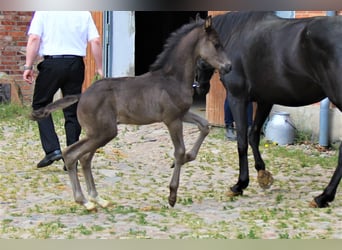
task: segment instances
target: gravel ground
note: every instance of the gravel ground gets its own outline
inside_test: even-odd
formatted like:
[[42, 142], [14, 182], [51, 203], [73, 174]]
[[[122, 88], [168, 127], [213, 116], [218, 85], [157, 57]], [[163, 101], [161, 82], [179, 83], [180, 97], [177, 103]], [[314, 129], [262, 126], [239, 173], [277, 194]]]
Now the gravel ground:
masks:
[[[342, 195], [340, 187], [335, 200], [329, 208], [314, 209], [307, 206], [313, 197], [319, 194], [329, 181], [336, 165], [327, 166], [325, 160], [337, 159], [336, 151], [320, 152], [311, 145], [297, 145], [282, 147], [265, 143], [261, 147], [267, 165], [276, 180], [270, 189], [263, 190], [258, 186], [251, 156], [250, 161], [251, 181], [243, 196], [231, 198], [226, 196], [229, 187], [236, 182], [238, 173], [238, 160], [235, 143], [226, 141], [223, 128], [213, 128], [204, 143], [196, 160], [183, 166], [177, 203], [173, 209], [168, 206], [167, 198], [169, 193], [168, 186], [172, 172], [171, 166], [173, 149], [167, 130], [163, 124], [155, 124], [147, 126], [119, 126], [119, 136], [96, 153], [93, 162], [93, 172], [99, 193], [113, 204], [107, 209], [100, 208], [95, 212], [88, 212], [82, 207], [74, 203], [68, 176], [62, 169], [63, 165], [61, 161], [43, 169], [37, 169], [36, 164], [43, 156], [35, 123], [21, 117], [8, 121], [0, 121], [0, 226], [1, 238], [40, 239], [81, 239], [85, 238], [118, 239], [146, 238], [161, 239], [191, 239], [195, 238], [250, 239], [256, 238], [267, 239], [308, 239], [319, 238], [338, 239], [342, 238]], [[192, 145], [197, 136], [197, 127], [185, 123], [184, 130], [186, 145]], [[305, 159], [309, 160], [314, 157], [321, 160], [309, 166]], [[308, 157], [301, 161], [297, 158], [298, 152]], [[61, 122], [57, 125], [59, 133], [63, 134]], [[274, 152], [293, 152], [286, 156]], [[79, 174], [82, 184], [84, 184], [82, 174]]]

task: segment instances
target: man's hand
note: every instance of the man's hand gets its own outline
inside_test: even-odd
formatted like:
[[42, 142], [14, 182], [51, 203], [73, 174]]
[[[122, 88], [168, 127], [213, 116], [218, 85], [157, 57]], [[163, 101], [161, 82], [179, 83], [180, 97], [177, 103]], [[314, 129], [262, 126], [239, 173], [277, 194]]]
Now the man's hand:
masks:
[[25, 81], [26, 82], [30, 84], [34, 83], [33, 82], [33, 78], [34, 80], [33, 75], [33, 69], [26, 69], [25, 71], [24, 69], [23, 78]]
[[25, 71], [24, 69], [23, 78], [27, 83], [32, 84], [34, 79], [34, 72], [31, 68], [31, 71], [30, 69], [26, 69]]

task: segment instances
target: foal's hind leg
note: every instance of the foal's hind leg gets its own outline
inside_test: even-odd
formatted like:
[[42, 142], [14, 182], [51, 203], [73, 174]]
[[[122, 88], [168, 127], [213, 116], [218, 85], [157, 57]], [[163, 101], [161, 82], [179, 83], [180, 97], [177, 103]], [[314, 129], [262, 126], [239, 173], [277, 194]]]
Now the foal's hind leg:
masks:
[[182, 121], [192, 123], [197, 125], [200, 131], [200, 133], [195, 143], [190, 151], [186, 153], [185, 158], [185, 163], [196, 159], [197, 155], [202, 144], [204, 140], [209, 133], [209, 125], [208, 121], [197, 115], [189, 111], [184, 116]]
[[106, 201], [105, 201], [100, 198], [97, 201], [97, 193], [94, 182], [91, 170], [90, 163], [93, 154], [97, 148], [103, 146], [116, 136], [116, 128], [111, 127], [112, 130], [108, 129], [99, 131], [105, 131], [105, 133], [99, 133], [88, 135], [88, 137], [77, 142], [68, 147], [66, 151], [63, 154], [64, 160], [67, 167], [74, 195], [74, 198], [76, 202], [86, 207], [87, 210], [91, 210], [95, 209], [95, 205], [92, 201], [88, 201], [83, 194], [77, 174], [76, 169], [76, 163], [78, 159], [80, 159], [85, 178], [86, 184], [89, 191], [93, 200], [97, 202], [101, 205], [106, 205]]
[[85, 145], [87, 144], [88, 138], [86, 138], [77, 142], [66, 148], [67, 149], [63, 152], [63, 156], [65, 164], [68, 170], [68, 174], [70, 179], [72, 189], [75, 202], [85, 206], [88, 210], [93, 210], [95, 207], [93, 203], [88, 201], [83, 194], [79, 179], [77, 173], [77, 169], [76, 165], [77, 161], [84, 152], [81, 152], [81, 148]]
[[185, 153], [185, 147], [183, 139], [183, 125], [181, 120], [176, 120], [172, 122], [167, 124], [166, 124], [168, 128], [174, 147], [174, 158], [175, 156], [174, 165], [174, 170], [171, 181], [169, 187], [170, 188], [169, 203], [172, 207], [175, 205], [177, 198], [177, 192], [179, 185], [179, 183], [181, 167], [184, 163]]
[[255, 161], [255, 167], [258, 173], [258, 182], [261, 188], [265, 189], [270, 188], [273, 183], [273, 178], [271, 173], [265, 169], [265, 164], [261, 156], [259, 149], [260, 139], [260, 135], [262, 127], [264, 123], [272, 108], [272, 105], [266, 104], [258, 104], [257, 109], [255, 117], [249, 137], [249, 143], [252, 149]]
[[83, 156], [80, 160], [84, 177], [85, 177], [87, 189], [89, 196], [91, 202], [94, 202], [105, 208], [109, 205], [109, 202], [103, 199], [99, 196], [97, 191], [95, 185], [94, 179], [91, 173], [91, 161], [94, 155], [95, 151], [92, 152], [87, 154]]

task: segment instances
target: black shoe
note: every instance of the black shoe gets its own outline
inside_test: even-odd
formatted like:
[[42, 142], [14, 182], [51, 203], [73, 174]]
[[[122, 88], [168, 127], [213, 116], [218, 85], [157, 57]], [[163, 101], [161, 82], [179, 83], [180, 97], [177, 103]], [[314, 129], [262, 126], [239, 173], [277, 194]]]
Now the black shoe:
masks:
[[227, 126], [226, 129], [226, 138], [231, 141], [236, 141], [237, 139], [236, 133], [234, 128], [231, 126]]
[[56, 150], [48, 154], [37, 164], [37, 168], [42, 168], [50, 165], [55, 161], [62, 159], [62, 154], [61, 150]]

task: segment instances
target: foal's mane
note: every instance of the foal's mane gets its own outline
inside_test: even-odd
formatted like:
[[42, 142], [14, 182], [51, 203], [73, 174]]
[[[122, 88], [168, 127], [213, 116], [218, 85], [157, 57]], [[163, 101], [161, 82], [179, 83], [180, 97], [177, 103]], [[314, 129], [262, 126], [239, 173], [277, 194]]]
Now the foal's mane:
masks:
[[164, 67], [165, 65], [169, 60], [175, 47], [176, 47], [181, 39], [187, 34], [195, 28], [201, 25], [203, 25], [203, 21], [195, 21], [197, 22], [192, 22], [184, 25], [180, 28], [172, 33], [164, 45], [164, 49], [163, 50], [158, 56], [155, 62], [151, 65], [150, 66], [150, 71], [155, 71], [160, 69]]

